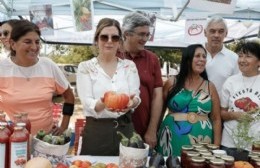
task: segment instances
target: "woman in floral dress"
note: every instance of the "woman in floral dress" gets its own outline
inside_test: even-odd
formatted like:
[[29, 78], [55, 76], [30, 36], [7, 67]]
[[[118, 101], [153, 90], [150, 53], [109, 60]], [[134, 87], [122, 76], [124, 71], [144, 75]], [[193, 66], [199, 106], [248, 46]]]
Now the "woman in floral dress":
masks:
[[208, 81], [205, 68], [206, 62], [206, 51], [202, 45], [198, 44], [194, 44], [187, 47], [183, 52], [180, 71], [176, 78], [169, 78], [164, 87], [164, 95], [165, 105], [168, 109], [168, 112], [160, 126], [158, 137], [159, 141], [157, 147], [157, 151], [162, 154], [167, 156], [169, 155], [180, 156], [182, 145], [188, 145], [201, 142], [213, 143], [220, 146], [221, 134], [221, 126], [220, 107], [219, 98], [214, 84]]

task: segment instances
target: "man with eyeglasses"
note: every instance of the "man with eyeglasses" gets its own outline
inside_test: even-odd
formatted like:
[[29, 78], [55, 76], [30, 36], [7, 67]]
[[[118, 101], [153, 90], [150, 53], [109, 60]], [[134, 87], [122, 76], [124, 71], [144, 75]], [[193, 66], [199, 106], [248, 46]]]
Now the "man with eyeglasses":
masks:
[[145, 49], [145, 45], [147, 41], [151, 38], [150, 29], [151, 23], [149, 19], [139, 12], [132, 12], [125, 16], [123, 20], [122, 28], [124, 41], [123, 40], [123, 45], [125, 52], [121, 54], [121, 57], [132, 60], [136, 64], [141, 82], [140, 89], [141, 104], [133, 111], [132, 117], [135, 129], [142, 137], [145, 141], [152, 148], [156, 147], [157, 142], [157, 131], [159, 120], [160, 120], [163, 103], [162, 94], [162, 89], [163, 83], [161, 73], [161, 69], [158, 57], [152, 52]]

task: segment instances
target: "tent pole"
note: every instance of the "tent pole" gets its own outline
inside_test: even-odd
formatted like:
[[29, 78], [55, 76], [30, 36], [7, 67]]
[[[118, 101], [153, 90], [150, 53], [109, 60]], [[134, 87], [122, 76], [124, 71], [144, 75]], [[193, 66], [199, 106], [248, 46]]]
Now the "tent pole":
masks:
[[190, 2], [190, 0], [187, 0], [187, 1], [184, 6], [183, 6], [181, 10], [176, 17], [177, 18], [171, 19], [170, 20], [170, 21], [174, 21], [174, 22], [178, 21], [179, 18], [183, 12]]

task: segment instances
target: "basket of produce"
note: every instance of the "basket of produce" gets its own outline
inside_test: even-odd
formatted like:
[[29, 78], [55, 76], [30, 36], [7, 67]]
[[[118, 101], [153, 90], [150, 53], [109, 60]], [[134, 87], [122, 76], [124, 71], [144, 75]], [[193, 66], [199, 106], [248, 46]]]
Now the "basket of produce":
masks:
[[142, 139], [138, 133], [133, 132], [133, 136], [129, 138], [125, 137], [122, 133], [118, 132], [122, 137], [119, 149], [119, 167], [122, 168], [131, 168], [142, 167], [146, 165], [149, 151], [149, 145], [144, 143]]
[[52, 164], [55, 164], [59, 162], [64, 162], [65, 155], [66, 155], [68, 151], [70, 146], [71, 130], [69, 129], [65, 131], [64, 132], [62, 135], [58, 136], [54, 136], [51, 134], [46, 134], [45, 131], [42, 130], [38, 131], [37, 135], [33, 137], [32, 142], [32, 153], [33, 157], [42, 157], [46, 158], [52, 162]]

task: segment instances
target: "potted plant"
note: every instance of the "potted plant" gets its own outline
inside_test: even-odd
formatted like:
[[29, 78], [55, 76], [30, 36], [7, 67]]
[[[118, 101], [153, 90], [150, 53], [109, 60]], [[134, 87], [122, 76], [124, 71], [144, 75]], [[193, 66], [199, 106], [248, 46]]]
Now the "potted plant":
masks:
[[245, 150], [248, 146], [249, 144], [253, 144], [255, 142], [259, 141], [259, 136], [258, 139], [250, 135], [250, 128], [253, 122], [256, 122], [260, 120], [260, 109], [258, 108], [248, 112], [239, 119], [237, 127], [233, 132], [233, 136], [235, 141], [235, 144], [237, 149], [233, 155], [235, 158], [235, 160], [239, 160], [246, 161], [248, 160], [248, 157], [249, 151]]

